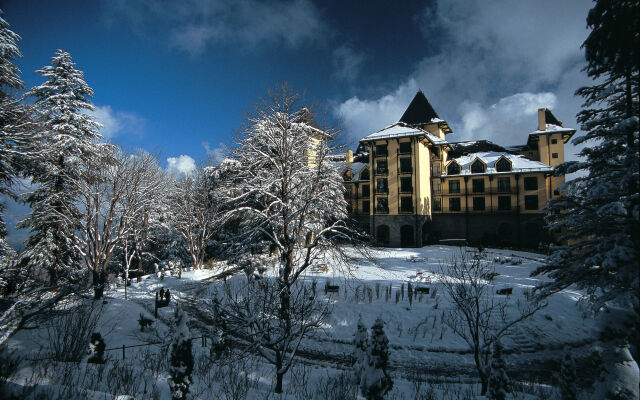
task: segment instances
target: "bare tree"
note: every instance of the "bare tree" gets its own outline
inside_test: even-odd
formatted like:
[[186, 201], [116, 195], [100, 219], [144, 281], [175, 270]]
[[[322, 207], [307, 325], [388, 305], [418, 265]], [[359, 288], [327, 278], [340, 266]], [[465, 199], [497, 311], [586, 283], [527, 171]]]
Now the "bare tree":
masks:
[[[176, 181], [170, 198], [171, 216], [170, 214], [171, 223], [183, 238], [192, 262], [193, 267], [197, 269], [203, 267], [207, 244], [215, 233], [219, 231], [220, 223], [218, 212], [218, 198], [216, 190], [218, 180], [214, 168], [199, 168], [191, 174]], [[181, 267], [178, 275], [181, 276]]]
[[283, 339], [272, 344], [273, 357], [269, 358], [276, 370], [276, 393], [282, 393], [282, 380], [298, 347], [289, 345], [292, 336], [300, 340], [307, 330], [295, 331], [296, 321], [292, 314], [297, 311], [292, 306], [292, 289], [300, 276], [326, 252], [342, 252], [336, 243], [338, 239], [351, 239], [344, 221], [347, 217], [343, 184], [337, 168], [330, 160], [331, 149], [328, 142], [336, 132], [321, 129], [308, 109], [302, 106], [300, 97], [284, 84], [260, 102], [240, 135], [237, 147], [232, 153], [233, 161], [222, 162], [220, 169], [234, 171], [228, 179], [228, 189], [222, 192], [226, 204], [224, 217], [232, 226], [231, 240], [237, 255], [259, 252], [268, 247], [278, 256], [275, 285], [277, 310], [275, 314], [280, 321], [278, 337]]
[[160, 172], [155, 158], [148, 154], [128, 155], [117, 149], [103, 154], [104, 159], [88, 166], [81, 175], [74, 179], [79, 188], [80, 196], [80, 209], [84, 211], [79, 244], [77, 248], [85, 263], [92, 273], [95, 299], [102, 297], [106, 280], [106, 269], [115, 250], [131, 231], [137, 218], [156, 201], [163, 181], [159, 177]]
[[489, 379], [489, 359], [492, 344], [511, 331], [515, 325], [530, 317], [537, 311], [546, 305], [527, 297], [513, 302], [506, 298], [497, 298], [489, 281], [495, 271], [493, 264], [483, 259], [483, 253], [479, 251], [473, 255], [463, 252], [454, 257], [449, 263], [440, 265], [441, 275], [440, 281], [451, 299], [452, 305], [445, 313], [444, 323], [451, 328], [453, 332], [466, 342], [473, 354], [475, 365], [482, 384], [482, 395], [486, 395]]

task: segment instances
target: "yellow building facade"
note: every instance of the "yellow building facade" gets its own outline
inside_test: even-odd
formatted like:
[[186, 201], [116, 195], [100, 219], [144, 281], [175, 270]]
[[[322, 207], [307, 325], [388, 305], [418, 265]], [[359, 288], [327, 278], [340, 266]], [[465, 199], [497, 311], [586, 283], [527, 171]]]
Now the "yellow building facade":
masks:
[[547, 240], [543, 227], [544, 208], [549, 198], [559, 195], [558, 189], [564, 182], [564, 177], [552, 176], [553, 167], [564, 162], [564, 145], [576, 131], [563, 126], [547, 108], [538, 110], [538, 129], [528, 135], [527, 145], [504, 147], [485, 140], [452, 143], [447, 136], [453, 132], [448, 124], [437, 115], [422, 92], [418, 92], [398, 122], [363, 138], [355, 156], [348, 151], [342, 173], [345, 183], [345, 197], [349, 204], [352, 217], [373, 236], [378, 245], [396, 247], [413, 247], [448, 239], [464, 239], [470, 243], [497, 244], [534, 248], [539, 242]]

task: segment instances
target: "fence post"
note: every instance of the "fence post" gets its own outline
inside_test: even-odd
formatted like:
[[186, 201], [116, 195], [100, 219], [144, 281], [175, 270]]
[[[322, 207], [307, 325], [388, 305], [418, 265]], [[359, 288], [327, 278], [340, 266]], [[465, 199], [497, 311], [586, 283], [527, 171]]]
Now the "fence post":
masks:
[[122, 348], [122, 358], [124, 361], [125, 357], [125, 346], [123, 343]]

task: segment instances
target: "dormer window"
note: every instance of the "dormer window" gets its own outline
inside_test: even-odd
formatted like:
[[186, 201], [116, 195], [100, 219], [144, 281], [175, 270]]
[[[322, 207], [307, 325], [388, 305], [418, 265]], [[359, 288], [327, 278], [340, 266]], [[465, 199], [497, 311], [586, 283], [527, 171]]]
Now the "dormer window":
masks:
[[365, 169], [364, 168], [360, 174], [360, 180], [367, 180], [367, 182], [370, 178], [369, 170], [370, 169], [366, 168]]
[[495, 167], [497, 172], [508, 172], [512, 170], [511, 162], [506, 158], [502, 157], [496, 162]]
[[484, 163], [481, 160], [477, 159], [471, 165], [471, 173], [484, 173], [486, 169], [486, 167]]
[[352, 174], [348, 171], [346, 171], [343, 175], [343, 179], [346, 183], [346, 181], [351, 181], [352, 179]]
[[455, 161], [452, 161], [447, 167], [447, 175], [456, 175], [460, 174], [461, 168], [459, 164]]

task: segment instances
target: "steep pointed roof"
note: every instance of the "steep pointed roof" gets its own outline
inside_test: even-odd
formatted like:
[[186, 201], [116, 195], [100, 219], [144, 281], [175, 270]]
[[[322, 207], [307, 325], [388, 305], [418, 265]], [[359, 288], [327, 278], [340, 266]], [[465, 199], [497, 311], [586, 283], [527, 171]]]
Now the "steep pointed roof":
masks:
[[554, 114], [547, 108], [545, 108], [545, 120], [547, 124], [551, 124], [556, 125], [562, 127], [562, 122], [558, 120]]
[[437, 123], [444, 125], [443, 129], [448, 133], [452, 132], [444, 120], [440, 119], [438, 115], [421, 90], [419, 90], [398, 122], [403, 122], [409, 125], [420, 125]]

